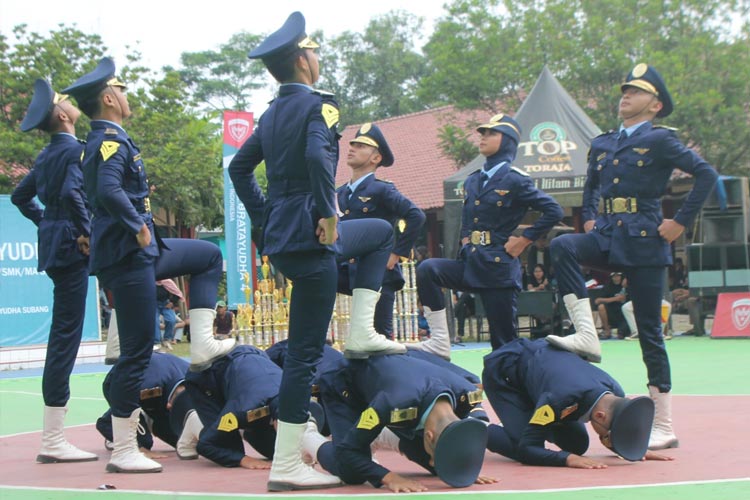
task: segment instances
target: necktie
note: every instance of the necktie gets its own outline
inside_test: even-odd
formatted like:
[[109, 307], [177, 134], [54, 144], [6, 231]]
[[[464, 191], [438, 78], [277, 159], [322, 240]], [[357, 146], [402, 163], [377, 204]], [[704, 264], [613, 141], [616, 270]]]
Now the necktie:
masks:
[[618, 139], [618, 143], [621, 143], [627, 139], [628, 135], [625, 129], [622, 129], [619, 134]]
[[485, 185], [489, 178], [489, 177], [486, 171], [482, 171], [480, 175], [480, 178], [483, 186]]
[[347, 199], [350, 199], [353, 193], [351, 186], [347, 186], [346, 195], [347, 195]]

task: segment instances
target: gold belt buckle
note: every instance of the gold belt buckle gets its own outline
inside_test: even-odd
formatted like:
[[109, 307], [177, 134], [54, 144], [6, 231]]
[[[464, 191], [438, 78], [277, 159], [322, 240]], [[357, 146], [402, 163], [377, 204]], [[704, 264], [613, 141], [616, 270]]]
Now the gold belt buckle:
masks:
[[151, 213], [151, 210], [150, 201], [149, 197], [145, 197], [144, 200], [144, 208], [146, 213]]
[[486, 231], [473, 231], [471, 234], [471, 243], [475, 245], [487, 245], [491, 243], [490, 237], [490, 233]]
[[625, 213], [627, 210], [627, 198], [613, 198], [612, 201], [612, 213]]

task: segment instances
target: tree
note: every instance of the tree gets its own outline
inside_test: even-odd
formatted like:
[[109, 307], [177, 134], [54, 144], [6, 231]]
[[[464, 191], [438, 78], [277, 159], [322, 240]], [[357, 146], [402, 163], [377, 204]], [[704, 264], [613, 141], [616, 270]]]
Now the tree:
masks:
[[242, 32], [232, 36], [226, 44], [220, 46], [218, 51], [186, 52], [181, 55], [182, 68], [179, 73], [191, 92], [194, 100], [204, 110], [218, 112], [225, 110], [246, 110], [250, 108], [252, 91], [259, 89], [266, 85], [267, 79], [265, 68], [260, 61], [247, 59], [248, 52], [262, 41], [263, 36]]
[[61, 25], [46, 38], [36, 33], [28, 31], [26, 25], [19, 25], [13, 29], [14, 43], [10, 45], [6, 36], [0, 34], [0, 158], [9, 165], [19, 165], [29, 169], [32, 165], [35, 157], [48, 141], [47, 135], [39, 132], [25, 133], [21, 132], [19, 127], [32, 97], [33, 82], [38, 78], [46, 78], [57, 91], [70, 84], [81, 74], [90, 62], [98, 60], [105, 51], [101, 38], [97, 35], [87, 35], [75, 28]]
[[[664, 77], [676, 104], [674, 113], [664, 122], [679, 129], [681, 138], [698, 149], [707, 160], [723, 172], [747, 175], [750, 149], [750, 28], [748, 0], [665, 1], [615, 0], [539, 0], [523, 3], [504, 1], [456, 0], [446, 7], [447, 15], [440, 20], [425, 49], [430, 74], [420, 82], [418, 93], [427, 102], [453, 103], [462, 108], [484, 107], [489, 110], [511, 112], [515, 110], [545, 64], [602, 129], [615, 127], [619, 122], [616, 111], [622, 80], [637, 62], [646, 62], [657, 67]], [[497, 108], [499, 99], [503, 99], [502, 109]]]
[[418, 83], [425, 73], [424, 57], [417, 52], [416, 43], [423, 23], [422, 19], [402, 11], [394, 11], [382, 16], [373, 18], [362, 34], [347, 31], [323, 43], [321, 51], [321, 76], [319, 87], [334, 93], [340, 106], [342, 125], [372, 121], [422, 110], [425, 106], [415, 91]]
[[148, 91], [140, 88], [134, 97], [134, 118], [127, 128], [139, 144], [143, 143], [143, 156], [149, 175], [149, 184], [155, 187], [152, 197], [154, 205], [174, 215], [181, 225], [192, 227], [201, 224], [211, 228], [223, 225], [223, 173], [221, 167], [221, 138], [216, 132], [216, 126], [206, 117], [200, 117], [187, 99], [188, 91], [178, 72], [168, 70], [162, 79], [147, 79]]

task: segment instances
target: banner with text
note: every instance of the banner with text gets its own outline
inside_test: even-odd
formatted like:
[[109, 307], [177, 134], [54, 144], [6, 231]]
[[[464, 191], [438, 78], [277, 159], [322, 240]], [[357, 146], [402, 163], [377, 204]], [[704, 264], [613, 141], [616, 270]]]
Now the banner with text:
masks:
[[235, 310], [238, 305], [248, 302], [252, 303], [252, 292], [254, 284], [257, 280], [255, 271], [256, 267], [255, 249], [250, 236], [250, 220], [244, 206], [237, 196], [235, 190], [228, 173], [228, 166], [234, 156], [244, 142], [252, 133], [254, 127], [253, 114], [249, 112], [224, 111], [223, 153], [225, 228], [227, 285], [228, 307]]
[[[37, 228], [30, 220], [26, 219], [12, 203], [8, 195], [0, 195], [0, 347], [8, 347], [41, 344], [47, 343], [52, 318], [53, 304], [53, 282], [45, 273], [37, 271], [38, 261]], [[90, 277], [83, 332], [83, 341], [100, 341], [97, 278]]]

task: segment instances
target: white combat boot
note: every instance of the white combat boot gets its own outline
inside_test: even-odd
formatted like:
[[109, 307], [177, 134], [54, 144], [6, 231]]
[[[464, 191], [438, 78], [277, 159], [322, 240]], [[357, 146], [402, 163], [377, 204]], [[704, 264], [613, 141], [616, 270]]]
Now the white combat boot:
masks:
[[351, 322], [349, 336], [345, 343], [344, 355], [348, 358], [357, 359], [365, 359], [372, 355], [401, 354], [406, 353], [406, 347], [402, 344], [388, 339], [382, 335], [378, 334], [374, 328], [374, 317], [376, 305], [381, 293], [368, 289], [358, 288], [352, 290]]
[[317, 461], [317, 453], [320, 447], [329, 440], [319, 432], [316, 421], [312, 419], [306, 423], [305, 431], [303, 435], [301, 447], [302, 447], [302, 458], [303, 462], [309, 465], [314, 465]]
[[594, 321], [589, 299], [587, 298], [578, 299], [575, 294], [570, 293], [563, 297], [566, 308], [575, 327], [576, 333], [565, 337], [549, 335], [545, 338], [549, 343], [561, 349], [567, 350], [574, 353], [591, 362], [597, 363], [601, 363], [601, 348], [597, 332]]
[[431, 353], [450, 361], [451, 351], [450, 337], [447, 320], [446, 310], [444, 309], [433, 311], [428, 307], [424, 305], [424, 315], [430, 329], [430, 338], [420, 342], [407, 344], [408, 349], [422, 350]]
[[236, 340], [232, 338], [220, 340], [214, 338], [213, 331], [213, 325], [216, 314], [215, 309], [200, 308], [198, 309], [191, 309], [189, 313], [191, 337], [190, 341], [191, 357], [190, 371], [197, 372], [205, 370], [210, 367], [213, 362], [229, 353], [236, 345]]
[[186, 417], [182, 432], [177, 442], [176, 451], [179, 458], [183, 460], [192, 460], [198, 458], [197, 446], [200, 433], [203, 427], [196, 410], [191, 410]]
[[119, 332], [117, 324], [116, 310], [112, 308], [107, 337], [105, 355], [105, 359], [104, 361], [106, 365], [114, 365], [119, 358], [120, 354]]
[[67, 407], [56, 407], [44, 406], [44, 413], [42, 439], [42, 446], [40, 451], [36, 458], [36, 462], [46, 464], [51, 463], [74, 462], [93, 461], [98, 460], [97, 455], [81, 450], [66, 441], [63, 433], [64, 423], [64, 419], [67, 412]]
[[341, 482], [339, 478], [316, 470], [311, 466], [304, 463], [302, 459], [303, 438], [308, 426], [309, 422], [298, 424], [287, 423], [279, 420], [277, 429], [274, 456], [267, 486], [268, 491], [288, 491], [327, 488], [340, 486]]
[[129, 417], [118, 417], [112, 416], [113, 449], [110, 460], [106, 467], [107, 472], [138, 473], [154, 473], [162, 471], [162, 466], [157, 462], [145, 456], [139, 449], [137, 441], [137, 435], [141, 408], [136, 408]]
[[649, 394], [655, 405], [654, 421], [651, 432], [648, 448], [650, 450], [660, 450], [670, 448], [676, 448], [680, 445], [672, 427], [671, 406], [672, 401], [671, 392], [663, 393], [655, 386], [648, 386]]

